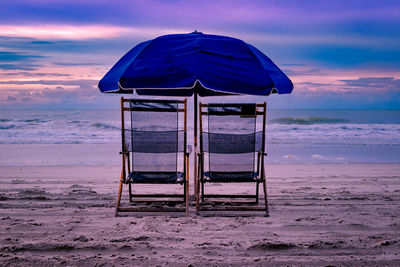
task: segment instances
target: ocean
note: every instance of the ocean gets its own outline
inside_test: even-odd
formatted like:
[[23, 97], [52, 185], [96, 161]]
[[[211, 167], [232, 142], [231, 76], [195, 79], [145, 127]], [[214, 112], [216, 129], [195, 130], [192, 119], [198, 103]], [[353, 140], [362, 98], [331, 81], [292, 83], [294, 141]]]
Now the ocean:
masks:
[[[400, 110], [279, 110], [268, 110], [267, 123], [267, 163], [400, 163]], [[120, 110], [0, 110], [0, 145], [24, 144], [49, 145], [77, 145], [93, 144], [120, 147]], [[189, 132], [189, 144], [193, 142], [193, 132]], [[0, 155], [8, 152], [1, 149]], [[193, 125], [189, 123], [189, 130], [193, 129]], [[86, 161], [79, 161], [82, 165]]]

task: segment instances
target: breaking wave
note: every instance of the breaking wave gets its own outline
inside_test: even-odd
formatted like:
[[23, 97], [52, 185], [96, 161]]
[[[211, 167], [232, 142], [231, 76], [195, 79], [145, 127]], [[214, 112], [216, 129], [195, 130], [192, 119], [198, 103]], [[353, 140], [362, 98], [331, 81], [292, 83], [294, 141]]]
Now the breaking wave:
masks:
[[339, 118], [334, 118], [314, 117], [297, 118], [289, 117], [282, 117], [284, 118], [280, 118], [272, 120], [273, 123], [286, 124], [310, 125], [313, 124], [329, 124], [342, 123], [346, 123], [351, 122], [347, 119]]
[[93, 123], [90, 125], [96, 128], [110, 130], [119, 130], [121, 129], [117, 127], [109, 124], [103, 123]]
[[17, 127], [14, 125], [0, 125], [0, 130], [4, 130], [11, 129]]
[[38, 119], [27, 119], [23, 120], [19, 120], [20, 122], [33, 123], [43, 123], [47, 122], [46, 120]]

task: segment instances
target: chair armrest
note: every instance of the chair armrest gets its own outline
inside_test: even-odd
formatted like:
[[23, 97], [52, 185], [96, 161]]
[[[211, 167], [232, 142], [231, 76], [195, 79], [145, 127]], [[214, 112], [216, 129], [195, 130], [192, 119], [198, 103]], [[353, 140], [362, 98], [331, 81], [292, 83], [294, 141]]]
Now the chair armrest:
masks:
[[267, 156], [267, 152], [258, 151], [258, 153], [262, 155], [263, 156]]
[[187, 145], [186, 150], [186, 151], [185, 155], [188, 156], [191, 154], [192, 150], [192, 146], [191, 145]]

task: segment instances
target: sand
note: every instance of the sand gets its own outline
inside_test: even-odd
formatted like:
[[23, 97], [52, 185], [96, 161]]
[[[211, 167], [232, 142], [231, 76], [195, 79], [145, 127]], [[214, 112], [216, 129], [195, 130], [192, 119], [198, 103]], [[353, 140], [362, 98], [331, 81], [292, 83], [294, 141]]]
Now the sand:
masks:
[[[270, 205], [270, 217], [264, 217], [262, 213], [255, 213], [250, 216], [196, 216], [193, 204], [188, 217], [176, 215], [126, 215], [114, 218], [114, 209], [120, 169], [118, 165], [64, 166], [0, 166], [0, 266], [51, 266], [55, 265], [72, 266], [101, 266], [124, 265], [147, 266], [270, 266], [291, 265], [314, 266], [400, 266], [400, 164], [275, 164], [266, 166], [268, 174], [268, 189]], [[214, 184], [210, 189], [216, 191], [236, 189], [229, 185]], [[247, 191], [254, 190], [253, 185], [244, 184], [240, 189]], [[122, 202], [127, 205], [125, 197]]]

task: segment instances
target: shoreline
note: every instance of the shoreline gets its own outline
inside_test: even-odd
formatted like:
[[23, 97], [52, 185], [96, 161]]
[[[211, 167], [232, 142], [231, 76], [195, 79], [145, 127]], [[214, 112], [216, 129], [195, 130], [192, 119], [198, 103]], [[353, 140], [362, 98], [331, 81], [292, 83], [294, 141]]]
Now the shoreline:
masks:
[[[0, 144], [0, 166], [66, 166], [114, 165], [119, 166], [121, 163], [121, 157], [119, 153], [121, 149], [120, 143], [116, 144], [109, 144]], [[305, 147], [299, 155], [293, 152], [294, 149], [299, 154], [300, 146], [295, 149], [289, 145], [281, 145], [267, 144], [267, 149], [268, 155], [265, 162], [270, 165], [315, 164], [400, 164], [400, 159], [398, 156], [400, 147], [368, 146], [347, 147], [327, 146]], [[193, 159], [194, 153], [191, 153], [189, 166], [193, 166]], [[331, 155], [328, 159], [323, 152], [328, 150]], [[359, 153], [363, 154], [364, 161], [360, 160]], [[346, 155], [347, 159], [341, 156]]]

